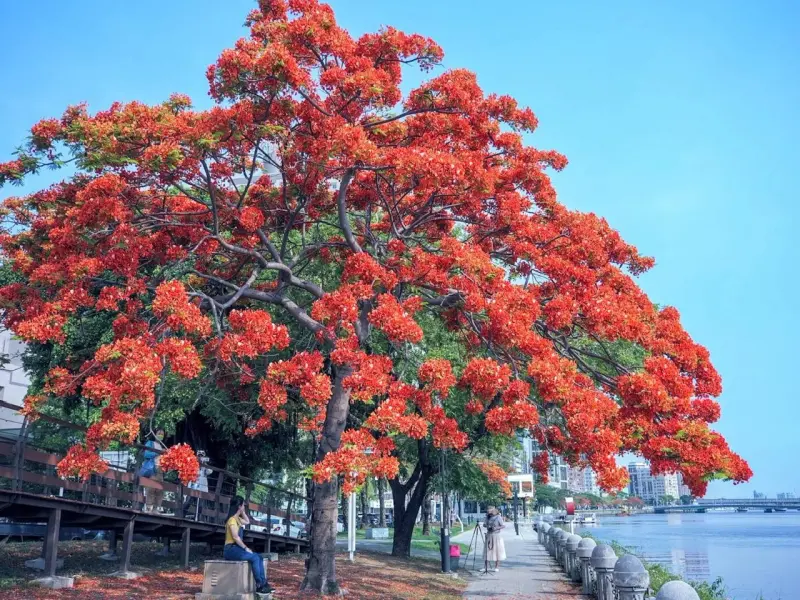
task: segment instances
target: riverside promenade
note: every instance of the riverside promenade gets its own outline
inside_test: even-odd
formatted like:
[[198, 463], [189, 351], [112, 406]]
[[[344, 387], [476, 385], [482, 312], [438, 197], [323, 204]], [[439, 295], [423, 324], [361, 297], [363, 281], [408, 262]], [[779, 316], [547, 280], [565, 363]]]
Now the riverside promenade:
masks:
[[[520, 535], [516, 537], [513, 524], [507, 523], [502, 533], [506, 549], [507, 560], [501, 563], [499, 572], [490, 572], [486, 574], [472, 573], [467, 579], [468, 587], [464, 594], [464, 600], [588, 600], [589, 597], [581, 593], [580, 586], [569, 581], [555, 561], [538, 542], [537, 536], [530, 525], [520, 526]], [[453, 537], [452, 541], [469, 545], [474, 532], [470, 531]], [[459, 572], [463, 574], [465, 569], [473, 570], [472, 554], [468, 557], [462, 557]], [[478, 571], [483, 568], [483, 550], [479, 539], [475, 567]]]

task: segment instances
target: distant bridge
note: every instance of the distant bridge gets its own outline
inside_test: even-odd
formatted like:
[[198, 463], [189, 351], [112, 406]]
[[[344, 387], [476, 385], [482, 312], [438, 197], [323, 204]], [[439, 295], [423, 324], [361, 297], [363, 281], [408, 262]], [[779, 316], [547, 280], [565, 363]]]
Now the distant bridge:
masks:
[[657, 514], [672, 513], [703, 513], [707, 512], [708, 508], [694, 504], [692, 505], [679, 505], [657, 506], [653, 507], [653, 512]]
[[690, 505], [658, 506], [654, 507], [654, 512], [659, 514], [668, 513], [704, 513], [708, 510], [717, 508], [748, 509], [759, 509], [770, 512], [775, 511], [796, 510], [800, 510], [800, 499], [754, 499], [700, 499], [694, 504]]
[[697, 505], [709, 508], [744, 508], [781, 509], [800, 510], [800, 499], [783, 499], [754, 498], [750, 499], [701, 499], [697, 500]]

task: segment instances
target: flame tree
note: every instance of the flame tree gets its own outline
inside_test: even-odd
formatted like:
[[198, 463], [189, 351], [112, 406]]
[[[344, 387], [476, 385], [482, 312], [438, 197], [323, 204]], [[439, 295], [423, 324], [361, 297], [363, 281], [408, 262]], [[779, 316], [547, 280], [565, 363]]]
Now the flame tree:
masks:
[[[71, 318], [99, 311], [113, 316], [113, 337], [88, 359], [51, 369], [41, 394], [27, 398], [27, 411], [49, 398], [79, 394], [103, 409], [81, 445], [72, 448], [59, 467], [62, 474], [85, 475], [103, 467], [96, 451], [115, 440], [131, 442], [158, 405], [157, 388], [164, 377], [211, 378], [234, 395], [257, 398], [262, 412], [247, 428], [254, 435], [286, 417], [290, 396], [304, 402], [303, 427], [318, 436], [310, 553], [304, 587], [333, 593], [338, 589], [334, 560], [337, 475], [348, 489], [372, 474], [393, 479], [398, 467], [394, 438], [432, 438], [434, 447], [460, 450], [470, 442], [443, 402], [456, 384], [470, 392], [464, 413], [479, 416], [488, 433], [505, 434], [529, 428], [544, 447], [594, 468], [604, 488], [624, 486], [625, 476], [613, 458], [621, 451], [637, 452], [650, 460], [654, 471], [679, 470], [694, 493], [701, 494], [709, 477], [749, 478], [749, 468], [708, 425], [719, 417], [720, 379], [705, 350], [684, 331], [675, 308], [656, 308], [631, 278], [653, 266], [598, 216], [570, 211], [558, 202], [546, 170], [565, 167], [564, 156], [523, 144], [523, 135], [536, 129], [536, 118], [509, 97], [483, 94], [473, 73], [463, 70], [439, 71], [405, 95], [400, 91], [403, 69], [413, 64], [428, 72], [439, 65], [443, 52], [432, 40], [388, 27], [355, 39], [337, 25], [331, 8], [314, 0], [263, 0], [247, 19], [250, 32], [207, 69], [213, 108], [193, 111], [189, 98], [177, 94], [159, 106], [121, 102], [92, 115], [83, 105], [36, 124], [15, 159], [0, 165], [0, 183], [14, 183], [44, 167], [70, 164], [77, 171], [68, 180], [37, 192], [5, 200], [2, 252], [18, 280], [0, 289], [4, 324], [25, 340], [61, 345]], [[411, 384], [397, 377], [392, 356], [424, 341], [418, 318], [435, 313], [475, 351], [460, 374], [444, 358], [424, 361]], [[643, 350], [643, 367], [634, 371], [617, 362], [609, 347], [622, 339]], [[352, 403], [375, 405], [363, 426], [347, 428]], [[167, 464], [191, 474], [193, 455], [177, 445]], [[306, 347], [292, 346], [289, 331], [300, 326], [311, 336]], [[339, 276], [333, 282], [316, 275], [332, 264]], [[535, 464], [546, 470], [546, 453]]]

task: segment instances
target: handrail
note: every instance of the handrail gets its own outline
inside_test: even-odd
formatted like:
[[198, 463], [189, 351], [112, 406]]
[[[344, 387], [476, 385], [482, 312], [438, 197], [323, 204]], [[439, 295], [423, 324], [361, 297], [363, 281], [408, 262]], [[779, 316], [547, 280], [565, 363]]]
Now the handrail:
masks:
[[[36, 463], [51, 468], [59, 463], [59, 455], [23, 445], [20, 450], [18, 442], [0, 441], [0, 456], [12, 457], [13, 463], [9, 466], [0, 466], [0, 476], [12, 481], [12, 490], [20, 491], [23, 483], [41, 486], [82, 494], [81, 501], [92, 504], [88, 498], [89, 494], [105, 499], [99, 504], [106, 504], [120, 500], [131, 503], [132, 510], [141, 502], [139, 492], [140, 488], [147, 488], [155, 491], [168, 492], [176, 495], [173, 500], [162, 498], [159, 505], [169, 508], [173, 508], [178, 519], [183, 517], [183, 504], [189, 497], [209, 502], [205, 507], [198, 507], [198, 515], [210, 516], [216, 524], [224, 516], [233, 494], [221, 493], [224, 476], [218, 477], [216, 494], [194, 489], [188, 489], [178, 484], [138, 476], [138, 472], [125, 471], [109, 468], [106, 472], [97, 474], [101, 481], [77, 482], [68, 478], [62, 478], [51, 474], [21, 469], [23, 462]], [[306, 521], [301, 515], [293, 515], [287, 507], [264, 505], [250, 501], [248, 507], [259, 513], [284, 517], [290, 521]], [[273, 523], [254, 519], [253, 524], [271, 529]], [[116, 487], [119, 483], [132, 485], [133, 489], [129, 491]], [[291, 527], [287, 527], [285, 535], [292, 538]], [[45, 491], [44, 496], [52, 495]]]
[[[288, 491], [273, 485], [261, 482], [221, 468], [208, 465], [203, 467], [243, 482], [250, 482], [267, 488], [280, 493], [292, 496], [310, 503], [310, 498], [304, 495]], [[37, 413], [37, 418], [47, 421], [60, 426], [67, 427], [76, 431], [86, 432], [87, 428], [80, 425], [41, 413]], [[162, 455], [163, 451], [135, 443], [128, 446], [140, 450], [148, 450]], [[0, 400], [0, 407], [7, 408], [18, 412], [24, 408], [19, 406]]]

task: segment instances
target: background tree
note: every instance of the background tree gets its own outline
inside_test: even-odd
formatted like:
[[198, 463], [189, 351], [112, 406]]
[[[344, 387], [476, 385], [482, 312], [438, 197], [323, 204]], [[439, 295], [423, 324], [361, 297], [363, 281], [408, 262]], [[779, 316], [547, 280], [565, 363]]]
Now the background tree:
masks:
[[433, 517], [431, 513], [431, 508], [433, 497], [433, 491], [429, 489], [425, 495], [424, 498], [421, 511], [422, 513], [422, 535], [430, 535], [431, 531], [431, 522]]
[[369, 492], [370, 488], [369, 483], [369, 479], [366, 479], [360, 488], [359, 494], [361, 514], [361, 518], [359, 522], [358, 528], [362, 529], [370, 525], [368, 508], [369, 510]]
[[[614, 459], [621, 452], [641, 453], [656, 473], [679, 469], [694, 493], [703, 493], [708, 478], [748, 479], [751, 470], [708, 425], [719, 417], [720, 380], [706, 351], [682, 329], [675, 308], [656, 308], [631, 278], [653, 266], [598, 216], [570, 211], [558, 202], [546, 171], [567, 165], [562, 155], [524, 145], [522, 136], [536, 129], [535, 115], [509, 97], [483, 94], [473, 73], [459, 69], [441, 72], [404, 94], [401, 87], [404, 64], [435, 68], [444, 54], [432, 40], [388, 28], [354, 39], [337, 25], [331, 8], [312, 0], [262, 0], [248, 18], [249, 33], [207, 70], [214, 108], [194, 112], [187, 97], [176, 94], [161, 105], [117, 104], [92, 116], [85, 107], [70, 107], [61, 118], [40, 121], [13, 161], [0, 164], [0, 183], [16, 183], [41, 168], [72, 163], [77, 172], [70, 180], [4, 203], [5, 228], [0, 246], [18, 280], [0, 288], [4, 324], [28, 341], [63, 345], [72, 317], [102, 313], [112, 320], [113, 337], [90, 357], [52, 368], [40, 393], [27, 397], [26, 412], [50, 398], [86, 398], [101, 409], [82, 446], [73, 446], [58, 468], [65, 475], [86, 475], [105, 467], [96, 452], [116, 441], [130, 443], [161, 411], [160, 391], [173, 378], [222, 388], [232, 402], [255, 398], [262, 412], [247, 427], [254, 436], [298, 412], [298, 426], [314, 435], [315, 459], [310, 554], [303, 588], [339, 592], [334, 563], [338, 477], [347, 493], [371, 476], [395, 478], [400, 468], [396, 438], [419, 440], [419, 480], [432, 478], [435, 452], [471, 449], [470, 431], [507, 436], [529, 428], [542, 448], [594, 469], [603, 488], [620, 488], [627, 478]], [[433, 315], [462, 337], [471, 352], [463, 370], [444, 359], [427, 360], [412, 374], [395, 371], [399, 356], [412, 351], [426, 337], [417, 319]], [[641, 349], [644, 368], [632, 372], [614, 356], [613, 345], [621, 339]], [[196, 458], [174, 445], [167, 454], [184, 475], [196, 471]], [[366, 406], [367, 420], [349, 423], [350, 406]], [[496, 464], [482, 462], [487, 477], [500, 481]], [[536, 464], [545, 473], [547, 453]]]
[[537, 510], [544, 508], [560, 509], [564, 504], [564, 497], [566, 497], [566, 491], [555, 488], [546, 484], [537, 483], [535, 486], [536, 495], [535, 500]]
[[644, 507], [645, 503], [642, 499], [636, 496], [629, 496], [623, 500], [623, 505], [632, 508], [640, 509], [640, 508]]
[[385, 479], [381, 477], [376, 480], [378, 498], [379, 508], [378, 527], [384, 528], [387, 526], [385, 502]]

